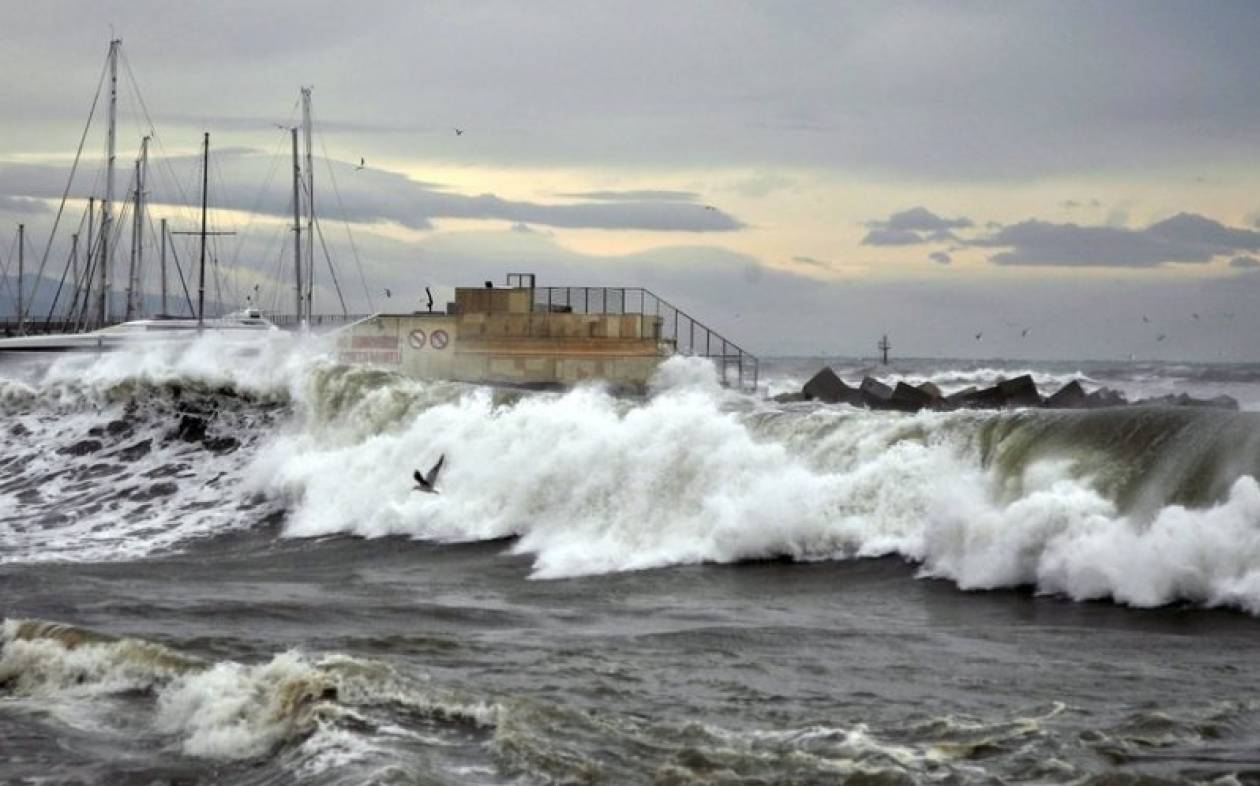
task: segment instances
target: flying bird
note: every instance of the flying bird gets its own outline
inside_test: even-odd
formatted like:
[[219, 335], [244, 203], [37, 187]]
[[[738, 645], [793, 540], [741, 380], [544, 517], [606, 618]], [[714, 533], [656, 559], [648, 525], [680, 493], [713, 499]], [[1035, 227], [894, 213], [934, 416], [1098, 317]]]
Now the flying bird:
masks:
[[1157, 336], [1156, 340], [1157, 342], [1161, 342], [1166, 338], [1166, 334], [1161, 333]]
[[983, 333], [982, 331], [975, 334], [975, 340], [979, 341], [982, 340]]
[[457, 136], [462, 136], [464, 132], [464, 130], [460, 128], [456, 127], [454, 130]]
[[704, 208], [707, 211], [716, 211], [715, 207], [711, 205], [705, 205]]
[[1149, 318], [1145, 315], [1142, 315], [1142, 320], [1145, 324], [1150, 322]]
[[442, 454], [436, 463], [427, 474], [423, 474], [418, 470], [414, 470], [413, 477], [416, 483], [414, 490], [421, 491], [428, 493], [438, 493], [435, 485], [440, 471], [444, 463], [445, 454]]
[[1021, 332], [1021, 338], [1026, 338], [1026, 337], [1030, 330], [1030, 328], [1024, 328]]
[[1199, 320], [1200, 318], [1199, 314], [1197, 313], [1192, 313], [1192, 318], [1195, 320]]
[[365, 168], [365, 158], [361, 157], [359, 166], [355, 167], [355, 171], [361, 170]]
[[385, 288], [384, 291], [386, 297], [388, 298], [392, 297], [391, 291], [389, 288]]

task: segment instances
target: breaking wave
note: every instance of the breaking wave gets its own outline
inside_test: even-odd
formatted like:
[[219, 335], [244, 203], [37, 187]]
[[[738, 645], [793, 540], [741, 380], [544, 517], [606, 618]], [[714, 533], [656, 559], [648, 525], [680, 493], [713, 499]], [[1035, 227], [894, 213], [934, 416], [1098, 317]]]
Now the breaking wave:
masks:
[[[678, 358], [666, 363], [647, 398], [621, 398], [595, 386], [544, 394], [409, 380], [385, 371], [338, 365], [318, 348], [286, 340], [256, 357], [228, 362], [211, 347], [172, 358], [112, 356], [78, 366], [59, 364], [43, 377], [0, 385], [0, 403], [14, 425], [2, 438], [11, 462], [0, 490], [0, 560], [126, 559], [193, 544], [198, 539], [274, 521], [286, 537], [399, 535], [442, 543], [512, 538], [512, 551], [532, 557], [534, 577], [548, 579], [687, 564], [779, 558], [821, 560], [898, 555], [919, 565], [921, 575], [949, 579], [966, 590], [1026, 585], [1078, 599], [1106, 598], [1142, 607], [1182, 601], [1260, 610], [1260, 414], [1181, 409], [923, 413], [909, 415], [800, 404], [779, 405], [724, 390], [703, 362]], [[447, 455], [437, 495], [413, 493], [411, 472]]]

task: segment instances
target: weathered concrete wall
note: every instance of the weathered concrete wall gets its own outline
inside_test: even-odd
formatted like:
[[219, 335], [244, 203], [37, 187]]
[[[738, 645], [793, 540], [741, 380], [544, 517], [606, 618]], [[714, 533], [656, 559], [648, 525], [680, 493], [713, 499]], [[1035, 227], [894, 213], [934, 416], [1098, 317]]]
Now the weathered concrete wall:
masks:
[[[490, 290], [468, 289], [457, 314], [381, 315], [349, 327], [338, 340], [339, 358], [345, 362], [371, 363], [393, 368], [414, 377], [512, 384], [569, 385], [600, 378], [620, 386], [643, 387], [670, 348], [658, 339], [662, 323], [658, 317], [637, 315], [592, 315], [509, 310], [531, 302], [528, 290]], [[503, 305], [504, 311], [470, 312], [461, 309], [475, 301], [491, 307]]]

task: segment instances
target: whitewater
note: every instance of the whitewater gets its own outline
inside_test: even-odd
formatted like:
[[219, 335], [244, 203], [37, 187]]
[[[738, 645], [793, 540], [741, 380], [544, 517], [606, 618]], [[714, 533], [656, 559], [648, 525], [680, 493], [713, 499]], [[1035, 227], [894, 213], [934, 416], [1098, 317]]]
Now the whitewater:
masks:
[[[283, 334], [249, 354], [209, 338], [192, 346], [12, 362], [0, 366], [0, 780], [403, 783], [1104, 782], [1250, 782], [1260, 721], [1245, 655], [1257, 642], [1260, 572], [1260, 369], [1249, 365], [915, 360], [886, 371], [852, 359], [785, 359], [768, 362], [769, 387], [755, 395], [723, 388], [705, 360], [678, 357], [663, 364], [646, 396], [620, 396], [595, 384], [566, 391], [527, 391], [404, 378], [387, 370], [341, 364], [321, 339]], [[826, 361], [852, 381], [869, 372], [957, 389], [1030, 372], [1044, 390], [1073, 379], [1123, 390], [1133, 399], [1175, 392], [1235, 396], [1244, 410], [1148, 408], [897, 413], [772, 400], [765, 394], [793, 389]], [[437, 495], [414, 493], [411, 473], [446, 455]]]

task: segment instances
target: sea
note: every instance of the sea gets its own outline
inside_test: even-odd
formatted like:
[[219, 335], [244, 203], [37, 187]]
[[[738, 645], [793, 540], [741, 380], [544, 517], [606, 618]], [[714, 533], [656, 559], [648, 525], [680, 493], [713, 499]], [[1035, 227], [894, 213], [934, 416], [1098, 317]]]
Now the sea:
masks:
[[[897, 359], [888, 367], [846, 357], [763, 360], [756, 394], [721, 386], [706, 360], [676, 357], [663, 364], [646, 395], [628, 396], [592, 384], [565, 391], [528, 391], [409, 379], [385, 369], [343, 365], [320, 339], [283, 334], [249, 352], [207, 338], [192, 346], [0, 362], [0, 784], [628, 784], [731, 786], [806, 784], [1260, 784], [1260, 364]], [[1044, 394], [1073, 379], [1122, 391], [1132, 400], [1175, 393], [1236, 398], [1241, 409], [1145, 408], [894, 413], [775, 399], [827, 364], [851, 384], [864, 376], [934, 382], [947, 392], [1031, 373]], [[445, 456], [435, 495], [415, 491], [412, 476]]]

